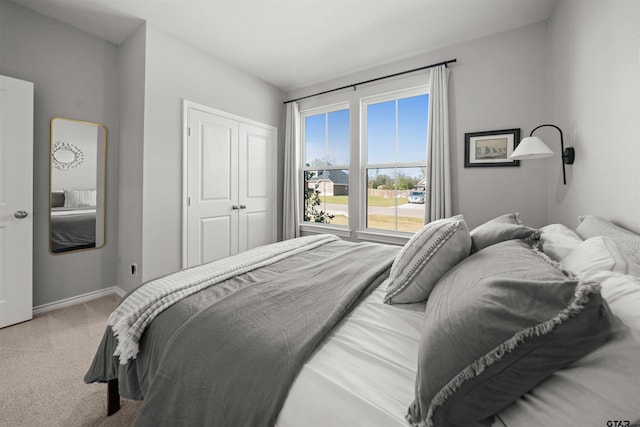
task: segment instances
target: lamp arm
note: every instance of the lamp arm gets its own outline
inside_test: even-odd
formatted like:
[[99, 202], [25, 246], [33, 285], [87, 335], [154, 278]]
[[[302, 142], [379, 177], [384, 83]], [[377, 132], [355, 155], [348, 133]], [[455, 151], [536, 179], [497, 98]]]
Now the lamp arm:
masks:
[[548, 126], [557, 129], [560, 135], [561, 149], [564, 157], [564, 148], [563, 133], [559, 127], [555, 125], [551, 124], [544, 124], [539, 126], [538, 126], [531, 131], [530, 136], [533, 136], [533, 133], [539, 128]]
[[563, 176], [563, 181], [566, 186], [566, 179], [565, 164], [573, 164], [575, 156], [575, 152], [573, 148], [568, 148], [565, 150], [564, 146], [563, 133], [559, 127], [555, 125], [551, 124], [544, 124], [534, 128], [529, 135], [533, 137], [533, 133], [538, 129], [542, 127], [552, 127], [558, 130], [560, 135], [561, 151], [561, 157]]

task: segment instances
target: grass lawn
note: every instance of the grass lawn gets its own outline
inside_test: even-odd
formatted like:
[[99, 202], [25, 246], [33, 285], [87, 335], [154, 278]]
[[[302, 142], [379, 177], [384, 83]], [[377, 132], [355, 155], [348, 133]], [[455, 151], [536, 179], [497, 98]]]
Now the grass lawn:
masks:
[[348, 225], [348, 218], [344, 215], [334, 215], [336, 216], [332, 219], [331, 220], [330, 224], [339, 225]]
[[[393, 206], [397, 203], [399, 205], [408, 203], [407, 198], [386, 198], [370, 196], [368, 198], [368, 206], [388, 207]], [[348, 202], [348, 196], [326, 196], [326, 203], [331, 204], [342, 204], [346, 205]]]
[[[394, 231], [395, 225], [394, 217], [386, 215], [377, 215], [368, 215], [367, 222], [368, 220], [368, 228], [382, 230], [387, 230]], [[424, 221], [420, 218], [402, 217], [398, 217], [398, 231], [411, 232], [416, 232], [424, 225]], [[348, 218], [343, 215], [337, 215], [331, 220], [330, 224], [341, 225], [348, 225]]]
[[[395, 231], [395, 216], [373, 214], [367, 216], [367, 228]], [[397, 231], [412, 232], [416, 232], [421, 229], [424, 224], [424, 220], [422, 218], [404, 217], [397, 217]]]

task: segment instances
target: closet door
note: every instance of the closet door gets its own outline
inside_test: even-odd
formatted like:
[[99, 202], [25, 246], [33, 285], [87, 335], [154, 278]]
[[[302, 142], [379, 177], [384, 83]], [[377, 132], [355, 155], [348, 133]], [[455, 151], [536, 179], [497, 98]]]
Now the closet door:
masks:
[[222, 258], [238, 252], [238, 225], [239, 221], [238, 192], [238, 121], [190, 108], [188, 113], [189, 131], [187, 142], [187, 185], [188, 189], [187, 210], [187, 266], [192, 266]]
[[240, 206], [239, 217], [239, 250], [242, 251], [274, 242], [276, 237], [274, 224], [275, 207], [274, 203], [275, 197], [273, 185], [276, 166], [275, 157], [275, 131], [241, 122], [239, 130], [239, 202]]
[[183, 228], [183, 267], [189, 267], [218, 259], [259, 246], [274, 242], [276, 238], [275, 222], [276, 202], [276, 129], [204, 106], [185, 101], [186, 139], [183, 186], [186, 192]]
[[0, 75], [0, 328], [28, 320], [32, 318], [32, 264], [33, 242], [33, 114], [34, 108], [33, 83]]

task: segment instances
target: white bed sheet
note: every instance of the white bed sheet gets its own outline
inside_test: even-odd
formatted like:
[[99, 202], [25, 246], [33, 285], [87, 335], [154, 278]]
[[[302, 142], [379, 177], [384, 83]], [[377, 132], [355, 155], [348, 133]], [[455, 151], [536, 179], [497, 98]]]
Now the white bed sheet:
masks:
[[78, 215], [83, 214], [96, 213], [96, 208], [55, 208], [51, 210], [51, 216], [67, 216]]
[[292, 387], [277, 422], [277, 427], [300, 426], [320, 427], [329, 426], [408, 426], [404, 416], [414, 397], [414, 390], [420, 332], [425, 303], [394, 305], [383, 304], [384, 289], [379, 286], [336, 327], [304, 366]]

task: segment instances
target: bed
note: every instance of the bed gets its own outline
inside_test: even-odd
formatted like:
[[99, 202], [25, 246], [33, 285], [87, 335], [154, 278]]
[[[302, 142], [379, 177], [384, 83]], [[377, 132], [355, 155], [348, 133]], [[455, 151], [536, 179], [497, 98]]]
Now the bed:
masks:
[[462, 215], [429, 223], [403, 247], [342, 241], [332, 235], [311, 236], [278, 243], [175, 273], [147, 283], [128, 294], [114, 312], [84, 382], [108, 382], [111, 392], [110, 411], [118, 410], [119, 396], [143, 401], [135, 425], [407, 426], [491, 425], [496, 426], [599, 425], [621, 421], [630, 425], [640, 419], [640, 309], [640, 237], [599, 217], [584, 216], [575, 231], [556, 223], [538, 230], [524, 225], [517, 214], [505, 214], [469, 231]]
[[[95, 190], [61, 190], [52, 192], [51, 199], [50, 222], [50, 232], [51, 252], [56, 253], [68, 252], [81, 249], [92, 248], [96, 247], [96, 213]], [[90, 198], [86, 200], [78, 199], [77, 194], [90, 193]]]

